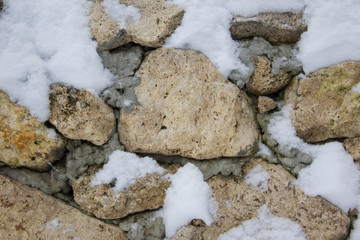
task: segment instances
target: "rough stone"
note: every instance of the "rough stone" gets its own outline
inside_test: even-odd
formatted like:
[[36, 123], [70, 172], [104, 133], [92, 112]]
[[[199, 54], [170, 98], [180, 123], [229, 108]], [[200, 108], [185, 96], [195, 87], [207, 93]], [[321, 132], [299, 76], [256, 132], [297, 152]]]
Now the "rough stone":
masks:
[[66, 147], [69, 151], [66, 156], [66, 175], [69, 179], [74, 180], [78, 178], [82, 174], [86, 172], [89, 168], [91, 166], [95, 164], [100, 165], [107, 163], [109, 156], [113, 151], [118, 150], [124, 150], [124, 146], [121, 145], [118, 138], [118, 134], [114, 133], [110, 140], [105, 144], [101, 146], [95, 146], [91, 143], [78, 141], [69, 141]]
[[236, 40], [240, 40], [245, 38], [256, 37], [261, 37], [274, 44], [285, 43], [295, 43], [299, 41], [302, 33], [307, 30], [307, 26], [302, 18], [304, 14], [300, 13], [290, 13], [292, 12], [279, 13], [265, 12], [252, 17], [248, 17], [236, 16], [232, 19], [230, 30], [232, 38]]
[[216, 239], [221, 234], [228, 231], [232, 228], [238, 226], [244, 221], [255, 217], [258, 208], [266, 204], [274, 216], [288, 218], [301, 226], [308, 240], [327, 239], [344, 239], [347, 237], [350, 220], [344, 212], [321, 197], [311, 197], [304, 194], [302, 190], [290, 184], [295, 178], [285, 170], [275, 165], [267, 163], [260, 159], [253, 159], [244, 166], [244, 174], [246, 174], [252, 169], [259, 164], [268, 172], [271, 178], [267, 181], [268, 189], [259, 188], [257, 191], [252, 185], [248, 185], [243, 179], [236, 177], [230, 177], [216, 176], [207, 181], [211, 188], [218, 203], [218, 220], [212, 223], [210, 227], [206, 227], [203, 235], [203, 239]]
[[360, 62], [346, 62], [329, 68], [319, 70], [310, 74], [305, 78], [295, 78], [293, 83], [285, 93], [286, 103], [292, 103], [293, 108], [291, 118], [297, 134], [301, 138], [305, 141], [310, 142], [318, 142], [333, 138], [342, 138], [347, 137], [352, 138], [360, 136], [360, 126], [359, 122], [360, 110], [360, 93], [352, 90], [353, 87], [360, 82]]
[[105, 184], [92, 186], [91, 181], [93, 177], [99, 168], [100, 167], [92, 167], [76, 181], [69, 181], [74, 191], [74, 198], [81, 208], [95, 215], [96, 217], [104, 219], [112, 219], [121, 218], [133, 213], [148, 210], [156, 209], [162, 206], [164, 202], [166, 189], [169, 187], [170, 183], [168, 180], [162, 178], [157, 174], [150, 174], [143, 178], [138, 178], [135, 183], [125, 190], [121, 192], [115, 192], [112, 188], [111, 184]]
[[152, 52], [147, 56], [136, 74], [141, 78], [141, 83], [134, 89], [141, 106], [135, 106], [131, 114], [121, 111], [118, 128], [121, 143], [125, 145], [127, 151], [171, 155], [178, 155], [198, 159], [210, 159], [222, 156], [231, 157], [251, 155], [256, 149], [259, 135], [253, 112], [248, 102], [246, 94], [224, 78], [204, 55], [190, 50], [159, 49]]
[[189, 225], [187, 226], [185, 226], [179, 229], [175, 235], [170, 239], [172, 240], [202, 240], [202, 232], [205, 230], [202, 228]]
[[344, 141], [343, 144], [346, 150], [347, 151], [351, 154], [355, 162], [360, 165], [360, 138], [349, 138]]
[[104, 103], [89, 92], [85, 90], [80, 90], [57, 84], [51, 85], [50, 102], [50, 111], [51, 113], [49, 121], [66, 137], [70, 139], [85, 140], [89, 141], [96, 145], [101, 145], [108, 141], [112, 134], [115, 128], [115, 118], [114, 113], [111, 107]]
[[0, 208], [0, 212], [5, 213], [0, 215], [0, 238], [9, 240], [28, 239], [92, 239], [96, 240], [109, 239], [123, 240], [127, 239], [123, 232], [119, 228], [102, 222], [91, 217], [85, 215], [78, 210], [46, 194], [34, 189], [32, 189], [17, 182], [0, 175]]
[[256, 61], [254, 61], [255, 69], [250, 78], [248, 84], [247, 82], [246, 87], [249, 92], [258, 96], [261, 95], [269, 95], [275, 93], [279, 91], [288, 85], [291, 80], [292, 75], [282, 68], [279, 73], [276, 75], [272, 73], [272, 63], [267, 57], [263, 56], [258, 56]]
[[269, 97], [259, 96], [258, 101], [258, 109], [260, 113], [264, 113], [272, 110], [276, 108], [276, 104], [274, 100]]
[[48, 128], [34, 117], [32, 117], [27, 109], [15, 103], [11, 102], [7, 94], [1, 91], [0, 92], [0, 161], [1, 161], [12, 167], [19, 167], [23, 166], [29, 168], [42, 171], [48, 169], [49, 164], [61, 158], [65, 150], [66, 140], [52, 129]]
[[104, 9], [101, 4], [103, 0], [93, 0], [93, 5], [90, 16], [91, 16], [90, 27], [91, 31], [101, 50], [108, 50], [125, 44], [132, 41], [146, 47], [161, 47], [167, 37], [171, 35], [178, 25], [180, 25], [182, 18], [184, 14], [184, 10], [179, 8], [175, 4], [171, 4], [165, 0], [159, 0], [155, 1], [147, 0], [120, 0], [120, 4], [130, 5], [139, 9], [141, 16], [140, 20], [136, 21], [128, 21], [127, 23], [126, 32], [124, 29], [120, 29], [117, 23], [105, 13]]

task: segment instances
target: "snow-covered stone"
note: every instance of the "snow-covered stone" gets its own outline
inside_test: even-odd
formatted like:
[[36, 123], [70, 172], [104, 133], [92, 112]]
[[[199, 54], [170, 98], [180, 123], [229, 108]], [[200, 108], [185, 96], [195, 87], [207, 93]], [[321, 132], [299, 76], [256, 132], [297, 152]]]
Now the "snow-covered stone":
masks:
[[48, 164], [60, 159], [65, 151], [66, 140], [52, 129], [48, 128], [36, 118], [30, 115], [30, 113], [27, 108], [21, 106], [11, 101], [6, 93], [0, 91], [0, 161], [1, 161], [12, 167], [25, 167], [42, 171], [49, 168]]
[[83, 140], [89, 141], [96, 145], [101, 145], [108, 141], [115, 129], [115, 117], [112, 108], [100, 100], [88, 91], [84, 90], [80, 90], [62, 85], [54, 84], [51, 86], [50, 101], [50, 109], [51, 115], [49, 121], [66, 137], [70, 139]]
[[204, 55], [190, 50], [158, 49], [147, 56], [136, 74], [141, 78], [141, 83], [134, 88], [140, 105], [135, 107], [131, 113], [121, 112], [119, 120], [118, 130], [121, 143], [125, 145], [127, 150], [133, 152], [156, 153], [167, 155], [178, 155], [198, 159], [209, 159], [223, 156], [230, 157], [251, 155], [256, 149], [259, 135], [253, 112], [249, 104], [246, 94], [224, 78]]
[[110, 225], [81, 213], [80, 211], [40, 191], [28, 187], [6, 177], [0, 175], [0, 212], [5, 214], [0, 214], [0, 238], [9, 240], [26, 239], [88, 239], [101, 240], [105, 239], [114, 240], [127, 240], [125, 234], [117, 227]]
[[359, 75], [360, 73], [360, 62], [346, 62], [341, 64], [314, 72], [303, 78], [296, 78], [285, 93], [286, 102], [292, 104], [293, 108], [291, 117], [293, 126], [295, 127], [297, 135], [305, 141], [310, 142], [318, 142], [333, 138], [356, 137], [360, 137], [360, 126], [359, 122], [360, 110], [360, 93], [352, 90], [360, 81]]

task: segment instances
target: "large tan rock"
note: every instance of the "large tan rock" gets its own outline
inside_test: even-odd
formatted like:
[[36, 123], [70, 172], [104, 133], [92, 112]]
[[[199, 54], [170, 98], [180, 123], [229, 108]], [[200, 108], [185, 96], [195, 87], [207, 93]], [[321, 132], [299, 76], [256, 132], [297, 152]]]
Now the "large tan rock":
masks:
[[292, 104], [293, 108], [291, 117], [298, 136], [304, 140], [310, 142], [318, 142], [333, 138], [356, 137], [360, 137], [360, 126], [359, 122], [360, 112], [360, 92], [351, 91], [353, 87], [360, 82], [360, 62], [346, 62], [341, 64], [314, 72], [308, 75], [307, 78], [295, 78], [292, 83], [285, 92], [286, 102]]
[[82, 213], [78, 210], [40, 191], [30, 188], [10, 179], [0, 175], [0, 239], [12, 240], [29, 239], [85, 239], [101, 240], [106, 239], [123, 240], [127, 239], [123, 232], [117, 227], [106, 224]]
[[157, 174], [151, 174], [143, 178], [138, 178], [135, 183], [125, 190], [121, 192], [115, 192], [110, 184], [106, 184], [92, 186], [91, 182], [95, 174], [99, 169], [99, 167], [93, 167], [86, 173], [81, 176], [78, 180], [69, 182], [74, 190], [74, 198], [81, 208], [93, 214], [99, 218], [106, 219], [112, 219], [121, 218], [133, 213], [148, 210], [156, 209], [162, 206], [166, 195], [165, 193], [166, 189], [170, 186], [170, 182]]
[[89, 24], [92, 34], [102, 48], [108, 50], [122, 45], [132, 41], [141, 45], [151, 47], [161, 47], [167, 37], [171, 35], [172, 33], [180, 23], [184, 14], [184, 10], [165, 0], [158, 0], [154, 1], [150, 0], [120, 0], [119, 2], [128, 6], [132, 6], [138, 9], [141, 15], [140, 21], [128, 21], [127, 23], [126, 32], [124, 29], [120, 29], [116, 21], [107, 15], [102, 5], [101, 6], [102, 0], [93, 0], [93, 4], [90, 15], [91, 19]]
[[40, 171], [45, 170], [50, 166], [47, 165], [61, 158], [65, 150], [66, 140], [52, 129], [45, 127], [43, 123], [39, 122], [36, 118], [31, 116], [29, 111], [24, 107], [20, 106], [15, 103], [11, 102], [7, 94], [1, 91], [0, 92], [0, 161], [1, 161], [12, 167], [25, 167]]
[[115, 117], [112, 108], [103, 102], [86, 90], [80, 90], [62, 85], [55, 84], [51, 86], [50, 101], [50, 111], [51, 113], [49, 121], [66, 137], [70, 139], [85, 140], [89, 141], [96, 145], [101, 145], [108, 141], [114, 131], [115, 125]]
[[288, 85], [291, 80], [292, 75], [282, 68], [279, 73], [276, 75], [272, 73], [272, 63], [267, 57], [263, 56], [258, 56], [256, 60], [254, 60], [255, 69], [249, 80], [249, 81], [246, 85], [246, 87], [249, 92], [258, 96], [263, 95], [269, 95], [275, 93], [279, 91]]
[[247, 156], [253, 153], [257, 145], [259, 135], [253, 112], [248, 102], [246, 94], [224, 78], [204, 55], [190, 50], [158, 49], [147, 56], [136, 74], [141, 78], [141, 83], [134, 88], [140, 105], [135, 107], [131, 113], [126, 113], [122, 111], [120, 115], [118, 128], [120, 140], [129, 152], [157, 153], [167, 155], [178, 155], [198, 159], [207, 159], [221, 157]]
[[287, 218], [301, 226], [307, 240], [332, 239], [344, 239], [347, 237], [350, 220], [344, 212], [321, 197], [312, 197], [305, 195], [303, 191], [290, 183], [294, 180], [294, 177], [282, 168], [259, 159], [253, 159], [244, 166], [244, 172], [245, 176], [258, 165], [269, 174], [269, 178], [266, 182], [268, 189], [265, 188], [264, 184], [255, 185], [247, 184], [246, 180], [236, 177], [224, 177], [220, 175], [213, 177], [207, 181], [210, 186], [218, 203], [217, 221], [213, 222], [211, 226], [206, 228], [203, 234], [203, 239], [217, 239], [219, 235], [231, 229], [240, 225], [246, 220], [256, 217], [258, 208], [265, 205], [269, 208], [273, 215], [278, 217]]
[[347, 151], [351, 154], [355, 162], [360, 165], [360, 137], [356, 138], [349, 138], [344, 141], [343, 144], [346, 150]]
[[283, 43], [295, 43], [300, 40], [301, 34], [306, 31], [307, 27], [302, 18], [302, 13], [293, 13], [289, 12], [281, 13], [275, 13], [267, 12], [265, 13], [261, 13], [253, 17], [249, 17], [235, 16], [232, 21], [230, 29], [231, 35], [233, 39], [238, 40], [251, 37], [261, 37], [274, 44]]

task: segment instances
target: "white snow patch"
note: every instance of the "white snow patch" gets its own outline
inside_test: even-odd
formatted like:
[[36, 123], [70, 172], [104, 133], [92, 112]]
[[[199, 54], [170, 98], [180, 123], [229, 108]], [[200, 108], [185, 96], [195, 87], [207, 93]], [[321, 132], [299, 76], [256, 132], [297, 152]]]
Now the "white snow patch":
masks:
[[351, 90], [353, 92], [360, 92], [360, 83], [359, 83], [354, 86], [353, 87]]
[[125, 29], [126, 29], [127, 21], [134, 20], [132, 21], [137, 21], [140, 19], [141, 15], [138, 9], [132, 6], [128, 6], [119, 3], [119, 0], [105, 0], [101, 3], [104, 7], [106, 13], [115, 20], [116, 20], [120, 28]]
[[201, 52], [206, 55], [226, 78], [231, 72], [231, 71], [237, 69], [242, 72], [246, 73], [250, 71], [240, 60], [238, 50], [239, 46], [237, 42], [232, 40], [229, 29], [231, 20], [234, 15], [251, 16], [266, 11], [274, 11], [278, 12], [293, 11], [300, 11], [304, 6], [303, 0], [275, 0], [271, 1], [265, 0], [173, 0], [172, 2], [183, 8], [185, 12], [181, 25], [175, 31], [166, 41], [164, 47], [173, 47], [177, 48], [190, 49]]
[[273, 240], [306, 240], [305, 235], [300, 225], [291, 221], [290, 219], [284, 218], [280, 218], [273, 215], [266, 205], [264, 205], [258, 209], [258, 214], [257, 218], [252, 219], [245, 221], [239, 226], [219, 236], [218, 240], [236, 240], [240, 239], [247, 240], [256, 240], [260, 239]]
[[334, 204], [346, 212], [351, 208], [357, 207], [357, 201], [360, 197], [360, 172], [358, 166], [354, 163], [350, 154], [346, 152], [342, 144], [338, 142], [332, 142], [321, 145], [313, 145], [305, 142], [297, 136], [295, 129], [292, 125], [290, 116], [291, 110], [291, 105], [286, 105], [279, 113], [274, 113], [268, 127], [271, 136], [277, 140], [279, 144], [288, 148], [293, 148], [312, 156], [314, 160], [311, 165], [301, 170], [295, 183], [303, 189], [306, 194], [314, 196], [320, 195]]
[[[360, 219], [358, 216], [358, 219], [354, 222], [353, 227], [355, 228], [351, 231], [350, 240], [359, 240], [360, 238]], [[359, 207], [360, 205], [360, 204], [358, 205]]]
[[58, 136], [57, 135], [56, 131], [53, 129], [48, 129], [48, 132], [47, 137], [51, 139], [57, 139]]
[[232, 206], [231, 202], [228, 200], [224, 201], [224, 202], [227, 207], [227, 208], [231, 208]]
[[259, 152], [258, 150], [257, 155], [261, 155], [270, 156], [272, 155], [272, 153], [269, 147], [264, 144], [260, 142], [259, 141], [258, 147], [259, 145]]
[[51, 230], [54, 231], [58, 231], [59, 223], [59, 219], [57, 218], [54, 219], [46, 223], [46, 227]]
[[0, 38], [0, 88], [8, 94], [12, 100], [28, 108], [33, 116], [37, 117], [41, 121], [46, 121], [49, 116], [49, 101], [48, 96], [50, 84], [59, 82], [79, 88], [84, 88], [97, 93], [112, 83], [112, 76], [109, 71], [105, 70], [96, 51], [96, 42], [92, 41], [88, 25], [89, 18], [88, 13], [91, 2], [86, 0], [65, 0], [59, 1], [37, 0], [30, 1], [14, 0], [8, 0], [4, 2], [6, 9], [1, 13], [0, 26], [1, 31]]
[[306, 0], [305, 16], [308, 26], [308, 31], [302, 34], [299, 44], [300, 51], [299, 58], [302, 61], [304, 70], [306, 74], [322, 68], [331, 66], [341, 62], [351, 60], [360, 61], [360, 27], [360, 17], [359, 13], [360, 9], [360, 1], [356, 0], [346, 0], [342, 1], [334, 0]]
[[132, 153], [125, 152], [120, 150], [116, 150], [110, 154], [108, 163], [105, 164], [102, 169], [95, 174], [91, 182], [93, 186], [98, 185], [111, 183], [115, 178], [116, 180], [114, 190], [118, 192], [122, 191], [127, 188], [132, 184], [134, 184], [137, 178], [145, 177], [149, 174], [153, 174], [157, 173], [162, 175], [165, 171], [155, 160], [149, 157], [140, 158], [136, 154]]
[[267, 182], [270, 178], [270, 176], [266, 170], [261, 166], [263, 165], [258, 164], [252, 169], [248, 173], [245, 177], [245, 181], [248, 185], [250, 184], [257, 190], [263, 189], [268, 190], [268, 187]]
[[177, 173], [171, 176], [171, 186], [167, 189], [166, 196], [164, 203], [163, 212], [164, 217], [163, 219], [165, 227], [166, 237], [170, 238], [183, 226], [187, 225], [194, 219], [202, 219], [208, 227], [216, 218], [217, 204], [212, 197], [212, 192], [207, 183], [203, 180], [203, 176], [200, 170], [195, 165], [188, 163], [178, 170]]

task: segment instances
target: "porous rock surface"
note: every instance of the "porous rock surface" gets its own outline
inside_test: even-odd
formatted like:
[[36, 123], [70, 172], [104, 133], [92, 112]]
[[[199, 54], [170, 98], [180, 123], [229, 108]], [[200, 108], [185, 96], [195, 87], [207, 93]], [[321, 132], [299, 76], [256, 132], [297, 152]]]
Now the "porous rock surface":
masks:
[[0, 214], [0, 238], [9, 240], [28, 239], [91, 239], [98, 240], [109, 239], [123, 240], [127, 239], [123, 232], [117, 227], [106, 224], [82, 213], [78, 210], [46, 194], [34, 189], [28, 187], [6, 177], [0, 175], [0, 212], [5, 214]]
[[165, 40], [176, 28], [180, 24], [184, 14], [184, 10], [165, 0], [158, 0], [154, 1], [150, 0], [120, 0], [119, 2], [128, 6], [132, 6], [138, 9], [141, 15], [140, 21], [128, 21], [127, 23], [126, 32], [124, 29], [120, 29], [116, 21], [106, 14], [101, 4], [102, 0], [95, 0], [90, 16], [91, 16], [90, 27], [92, 33], [99, 45], [101, 50], [106, 49], [111, 49], [122, 45], [132, 41], [143, 46], [152, 47], [161, 47]]
[[258, 208], [266, 204], [274, 216], [288, 218], [301, 226], [306, 236], [306, 240], [329, 239], [345, 239], [347, 235], [350, 220], [344, 212], [321, 197], [315, 197], [307, 196], [302, 190], [291, 184], [294, 177], [282, 168], [259, 159], [253, 159], [244, 166], [244, 176], [258, 164], [269, 173], [270, 179], [267, 181], [268, 189], [259, 188], [257, 191], [252, 185], [248, 185], [244, 180], [238, 177], [226, 177], [219, 175], [212, 178], [207, 181], [213, 192], [216, 200], [219, 204], [217, 214], [218, 220], [212, 223], [210, 227], [206, 227], [203, 235], [203, 239], [216, 239], [221, 234], [228, 231], [234, 227], [239, 226], [244, 221], [255, 217]]
[[277, 92], [288, 85], [291, 80], [292, 75], [282, 68], [278, 74], [272, 74], [272, 63], [267, 57], [263, 56], [258, 56], [256, 60], [254, 60], [255, 69], [250, 78], [248, 83], [246, 85], [247, 90], [252, 93], [258, 96], [263, 95], [269, 95]]
[[121, 143], [125, 145], [126, 149], [131, 152], [156, 153], [167, 155], [178, 155], [198, 159], [209, 159], [224, 156], [228, 157], [245, 156], [252, 154], [256, 148], [259, 135], [253, 112], [248, 102], [246, 94], [224, 78], [204, 55], [190, 50], [159, 49], [152, 52], [147, 56], [136, 74], [141, 78], [141, 83], [134, 88], [140, 105], [135, 107], [131, 113], [121, 112], [119, 120], [118, 129]]
[[264, 113], [272, 110], [276, 108], [276, 104], [274, 100], [269, 97], [261, 96], [259, 96], [258, 101], [258, 107], [259, 113]]
[[360, 112], [360, 93], [352, 90], [353, 87], [360, 82], [360, 62], [345, 62], [334, 66], [319, 70], [310, 74], [305, 78], [295, 78], [285, 93], [286, 102], [292, 104], [293, 108], [291, 116], [293, 125], [296, 130], [297, 136], [308, 142], [318, 142], [333, 138], [356, 137], [360, 137], [360, 126], [359, 122]]
[[8, 95], [0, 90], [0, 161], [1, 161], [12, 167], [25, 167], [42, 171], [48, 169], [48, 164], [53, 162], [61, 158], [65, 150], [66, 140], [52, 129], [48, 128], [34, 117], [30, 115], [28, 109], [10, 101]]
[[232, 19], [230, 30], [232, 38], [236, 40], [240, 40], [245, 38], [256, 37], [261, 37], [274, 44], [285, 43], [295, 43], [299, 41], [302, 33], [307, 30], [307, 26], [302, 18], [303, 14], [301, 13], [294, 13], [288, 12], [280, 13], [264, 12], [266, 13], [261, 13], [255, 16], [249, 17], [236, 16]]
[[121, 218], [133, 213], [148, 210], [156, 209], [162, 206], [166, 195], [165, 192], [170, 185], [169, 181], [163, 178], [158, 174], [150, 174], [145, 177], [136, 179], [136, 182], [123, 191], [119, 192], [115, 192], [112, 188], [111, 184], [104, 184], [92, 186], [91, 182], [95, 174], [99, 169], [99, 167], [91, 167], [88, 172], [79, 177], [79, 180], [69, 182], [73, 188], [75, 201], [80, 205], [82, 209], [94, 214], [96, 217], [104, 219], [112, 219]]
[[351, 154], [355, 162], [360, 165], [360, 137], [356, 138], [349, 138], [344, 141], [343, 144], [346, 150], [347, 151]]
[[57, 84], [51, 85], [50, 102], [50, 111], [51, 113], [49, 121], [66, 137], [70, 139], [85, 140], [89, 141], [96, 145], [101, 145], [108, 141], [112, 134], [115, 128], [115, 117], [112, 108], [97, 98], [92, 94], [85, 90], [80, 90]]

